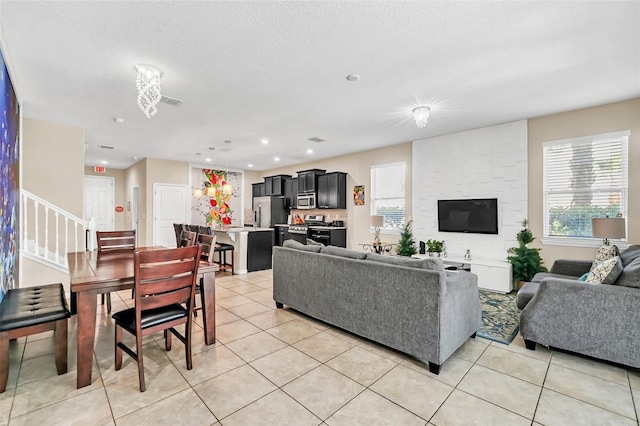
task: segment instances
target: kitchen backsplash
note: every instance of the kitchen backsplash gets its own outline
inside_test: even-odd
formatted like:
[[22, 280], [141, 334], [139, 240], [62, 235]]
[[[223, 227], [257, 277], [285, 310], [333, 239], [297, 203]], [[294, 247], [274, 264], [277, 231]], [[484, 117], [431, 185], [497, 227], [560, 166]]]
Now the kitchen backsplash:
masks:
[[300, 216], [303, 220], [305, 215], [324, 215], [324, 221], [329, 223], [335, 220], [340, 220], [344, 221], [346, 227], [348, 226], [347, 221], [348, 215], [346, 209], [292, 209], [290, 214], [293, 222], [296, 214]]

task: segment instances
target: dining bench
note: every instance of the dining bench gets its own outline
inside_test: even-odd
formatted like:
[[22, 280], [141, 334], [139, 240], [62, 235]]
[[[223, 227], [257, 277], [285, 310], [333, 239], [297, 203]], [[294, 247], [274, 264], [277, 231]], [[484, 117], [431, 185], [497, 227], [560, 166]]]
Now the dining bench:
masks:
[[0, 394], [5, 391], [8, 379], [9, 367], [9, 341], [13, 339], [43, 332], [53, 330], [55, 338], [55, 360], [58, 376], [67, 372], [67, 339], [68, 320], [70, 313], [65, 298], [64, 290], [61, 283], [38, 286], [14, 289], [8, 290], [0, 304]]

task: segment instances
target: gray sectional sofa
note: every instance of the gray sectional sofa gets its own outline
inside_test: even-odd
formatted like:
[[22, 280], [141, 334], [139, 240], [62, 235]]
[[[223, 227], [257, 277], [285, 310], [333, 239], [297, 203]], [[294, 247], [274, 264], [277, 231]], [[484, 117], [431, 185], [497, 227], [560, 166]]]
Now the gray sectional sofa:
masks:
[[428, 364], [431, 372], [438, 375], [441, 364], [480, 328], [482, 315], [476, 276], [467, 272], [447, 274], [440, 259], [414, 259], [378, 255], [329, 246], [306, 246], [289, 239], [283, 247], [274, 247], [273, 260], [273, 297], [279, 309], [286, 305], [312, 317], [410, 355]]
[[535, 343], [553, 347], [640, 369], [640, 282], [640, 246], [632, 246], [619, 255], [623, 268], [622, 273], [613, 284], [594, 284], [577, 280], [583, 273], [589, 272], [592, 262], [581, 260], [557, 260], [549, 273], [540, 273], [518, 293], [517, 304], [522, 310], [520, 320], [520, 331], [528, 349], [535, 349]]

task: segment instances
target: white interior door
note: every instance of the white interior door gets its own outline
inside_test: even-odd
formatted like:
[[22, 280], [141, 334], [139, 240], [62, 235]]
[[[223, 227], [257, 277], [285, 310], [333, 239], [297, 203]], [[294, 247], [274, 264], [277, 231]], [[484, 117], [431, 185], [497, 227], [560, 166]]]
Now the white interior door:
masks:
[[132, 190], [132, 202], [131, 207], [132, 223], [132, 227], [134, 231], [135, 229], [136, 235], [136, 247], [139, 247], [139, 198], [140, 200], [139, 193], [139, 186], [134, 186]]
[[109, 231], [114, 230], [114, 180], [112, 177], [92, 176], [84, 176], [84, 220], [89, 221], [92, 216], [95, 220], [96, 224], [96, 230], [105, 231]]
[[190, 190], [188, 185], [182, 185], [160, 184], [156, 183], [154, 186], [154, 245], [169, 247], [176, 247], [176, 240], [173, 223], [188, 223], [188, 215]]

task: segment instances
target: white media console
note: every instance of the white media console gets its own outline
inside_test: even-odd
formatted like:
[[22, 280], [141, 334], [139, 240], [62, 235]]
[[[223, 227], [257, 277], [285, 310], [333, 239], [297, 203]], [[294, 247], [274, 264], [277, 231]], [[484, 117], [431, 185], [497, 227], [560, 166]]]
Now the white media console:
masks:
[[[502, 293], [509, 293], [513, 287], [513, 281], [512, 277], [511, 264], [506, 261], [488, 260], [478, 259], [466, 260], [462, 258], [451, 257], [441, 258], [446, 267], [451, 266], [456, 266], [462, 269], [469, 269], [471, 273], [477, 275], [478, 279], [478, 285], [480, 288]], [[414, 258], [424, 258], [429, 257], [428, 254], [417, 254], [412, 256]]]

